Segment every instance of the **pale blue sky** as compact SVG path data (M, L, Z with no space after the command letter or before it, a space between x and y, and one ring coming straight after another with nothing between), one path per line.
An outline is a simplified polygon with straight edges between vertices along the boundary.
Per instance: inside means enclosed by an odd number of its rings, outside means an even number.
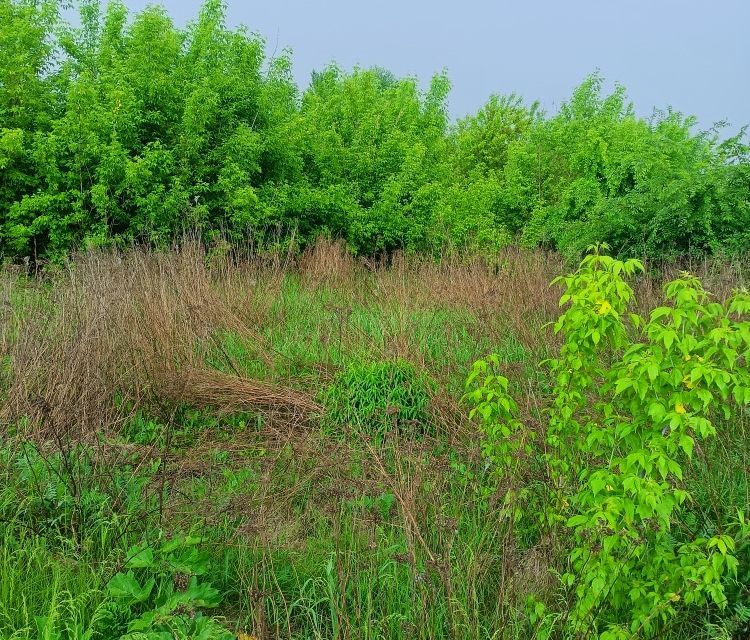
M547 110L554 110L586 75L598 68L611 86L616 80L625 86L639 113L648 116L654 107L675 109L698 116L700 128L709 128L716 120L729 119L733 131L750 121L750 0L630 0L626 3L607 0L465 0L456 3L437 0L329 0L314 2L299 0L227 0L230 25L244 24L266 38L268 50L292 48L295 77L305 87L312 71L333 60L343 67L381 65L400 75L416 75L425 84L432 74L446 68L453 85L449 106L456 117L476 110L490 94L515 91L530 100L539 99ZM201 0L164 0L160 2L180 25L197 16ZM124 0L131 9L140 9L149 3L144 0Z

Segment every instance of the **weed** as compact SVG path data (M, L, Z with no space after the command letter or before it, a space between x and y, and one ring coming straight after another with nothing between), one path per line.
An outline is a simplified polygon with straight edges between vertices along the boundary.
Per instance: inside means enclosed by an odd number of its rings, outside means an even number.
M430 393L433 384L425 374L419 374L412 365L404 361L394 361L350 366L336 378L324 395L327 417L333 425L357 427L366 433L375 434L390 429L417 434L435 430L430 423Z

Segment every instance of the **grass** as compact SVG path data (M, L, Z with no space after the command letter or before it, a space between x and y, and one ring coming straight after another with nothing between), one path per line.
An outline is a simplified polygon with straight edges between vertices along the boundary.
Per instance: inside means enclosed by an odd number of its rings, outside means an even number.
M556 349L555 337L545 325L557 312L557 293L547 284L563 266L555 256L512 251L493 264L447 258L440 263L399 257L387 266L357 264L338 244L322 243L302 256L214 257L189 244L173 254L88 254L58 272L31 279L6 271L2 283L6 318L0 342L3 360L0 513L0 637L69 640L123 637L132 621L158 604L156 598L128 605L107 586L117 573L126 571L133 544L154 548L180 533L194 533L209 561L199 580L218 589L222 602L212 609L192 604L171 614L171 635L146 637L221 637L179 630L175 620L201 608L228 632L262 638L441 638L466 639L535 638L535 630L524 614L525 597L533 591L557 598L554 573L561 568L554 544L537 536L533 524L503 519L494 481L480 453L478 435L460 401L469 365L489 352L499 352L505 372L523 399L520 409L529 424L540 424L547 390L538 362ZM743 425L734 425L691 469L701 510L748 508L748 442ZM742 611L688 615L670 633L676 638L713 638L742 629ZM719 294L744 280L742 268L705 264L704 272ZM655 283L648 279L638 284L647 304ZM425 424L419 429L391 428L414 420ZM739 603L749 581L736 584Z

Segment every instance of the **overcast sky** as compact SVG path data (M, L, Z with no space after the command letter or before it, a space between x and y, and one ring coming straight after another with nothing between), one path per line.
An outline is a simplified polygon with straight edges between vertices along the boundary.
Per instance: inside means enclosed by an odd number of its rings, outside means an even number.
M611 87L615 81L624 85L639 114L650 115L654 107L669 107L698 116L700 128L709 128L715 121L730 120L733 131L750 121L750 0L494 0L463 0L457 3L435 0L228 0L230 25L242 24L266 37L268 50L292 48L295 76L302 87L307 86L311 71L332 61L349 70L353 65L386 67L398 75L415 75L426 85L431 75L446 68L454 87L449 100L452 115L460 117L479 108L491 93L517 92L529 100L539 99L545 108L554 111L584 77L598 68ZM161 0L179 25L196 17L201 0ZM124 0L131 9L138 10L149 4L146 0Z

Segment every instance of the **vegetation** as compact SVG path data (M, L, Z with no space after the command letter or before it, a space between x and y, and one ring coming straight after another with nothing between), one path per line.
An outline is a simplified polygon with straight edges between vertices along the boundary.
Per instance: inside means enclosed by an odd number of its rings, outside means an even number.
M593 253L557 289L548 287L563 261L554 255L508 248L490 262L397 256L380 264L354 259L343 245L322 241L303 253L206 254L199 244L187 241L171 252L88 253L33 279L11 266L3 271L2 481L0 487L0 636L11 638L443 638L741 638L749 629L750 550L747 414L748 295L731 291L747 282L747 264L707 261L691 265L697 276L639 271L640 265ZM553 328L560 296L566 308ZM670 281L663 303L660 281Z
M221 0L207 0L195 22L178 29L163 9L153 6L131 17L119 0L101 7L98 0L80 0L80 27L62 21L56 0L1 0L0 5L0 252L11 259L58 260L75 248L140 242L166 247L186 229L200 228L205 239L258 240L271 231L311 244L319 234L344 238L355 253L374 255L401 249L436 252L452 246L492 251L511 242L557 249L578 258L588 244L605 240L620 255L655 258L712 252L740 254L750 248L750 148L743 132L722 140L717 130L697 134L693 120L671 111L645 119L636 116L621 87L605 96L599 75L586 79L556 114L549 115L516 96L493 96L479 112L452 125L446 112L450 85L446 75L435 75L427 92L421 92L415 79L399 79L382 69L342 70L333 65L316 73L303 91L291 81L291 55L266 56L263 40L245 29L228 29Z
M669 304L652 309L649 320L629 311L634 293L623 278L644 268L636 259L621 263L596 251L584 259L578 271L562 279L566 287L560 303L569 306L554 326L564 337L559 357L548 361L556 382L546 434L548 448L536 464L547 468L550 484L534 487L550 493L542 499L545 509L525 511L522 505L511 512L513 516L539 518L543 528L564 524L573 530L567 570L559 579L571 590L572 608L561 622L544 617L541 632L546 638L559 623L574 637L583 627L605 640L651 635L679 611L676 602L694 605L709 602L724 610L728 604L723 577L736 577L739 563L734 553L737 538L747 545L750 528L741 509L700 523L685 522L692 498L690 485L685 485L683 468L701 441L717 435L717 425L739 421L750 403L750 379L746 365L750 342L750 296L742 290L723 303L710 300L697 277L685 273L664 287ZM474 395L478 412L484 419L489 452L501 472L516 475L518 453L533 457L527 429L516 419L517 407L507 395L508 379L490 375ZM541 601L534 609L534 618L540 618L547 609ZM486 362L475 364L475 373L486 371ZM509 490L505 501L515 498Z
M449 80L438 74L427 91L382 69L322 69L302 91L291 80L289 53L268 59L260 36L226 26L223 2L207 0L195 22L181 29L157 6L130 17L121 2L80 1L80 27L65 23L56 0L0 0L0 393L0 638L43 640L471 639L476 640L726 640L750 637L750 297L747 291L750 239L750 147L744 134L697 133L694 121L672 111L639 119L619 87L606 96L600 76L588 77L555 115L516 96L492 96L477 114L453 123L448 118Z
M384 428L389 429L419 431L429 428L429 383L424 374L418 375L412 365L404 361L386 362L351 367L339 375L326 392L327 417L335 424L356 426L375 433Z

